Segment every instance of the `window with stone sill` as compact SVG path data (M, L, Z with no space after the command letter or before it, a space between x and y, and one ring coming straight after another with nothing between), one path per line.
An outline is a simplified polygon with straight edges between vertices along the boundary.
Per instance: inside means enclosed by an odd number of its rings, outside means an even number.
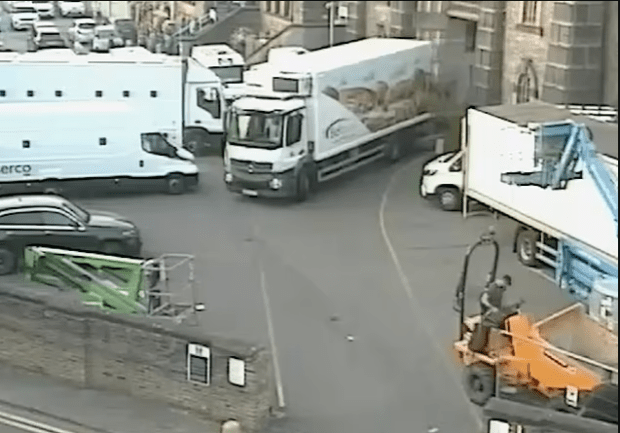
M519 20L517 24L517 29L542 36L541 17L542 1L520 1L520 13Z

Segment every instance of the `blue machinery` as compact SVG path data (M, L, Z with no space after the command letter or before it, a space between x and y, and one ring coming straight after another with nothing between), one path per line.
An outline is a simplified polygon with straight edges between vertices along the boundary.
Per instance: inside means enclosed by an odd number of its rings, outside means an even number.
M615 223L616 235L618 237L618 187L617 180L597 154L596 149L585 126L571 121L543 123L538 129L536 140L536 159L541 162L541 171L529 173L503 173L501 182L522 186L538 186L542 188L564 189L571 180L582 178L582 172L577 170L579 161L594 181ZM618 270L617 263L611 263L564 239L559 239L558 247L553 252L551 247L544 245L540 248L555 258L551 259L540 253L537 258L554 269L554 278L557 284L581 301L587 301L593 288L600 282L604 282L606 287L615 286L615 295L617 303Z

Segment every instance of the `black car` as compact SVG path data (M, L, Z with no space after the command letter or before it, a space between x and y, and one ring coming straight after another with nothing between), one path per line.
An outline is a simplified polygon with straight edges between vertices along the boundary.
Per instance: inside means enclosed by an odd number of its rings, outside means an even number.
M62 197L51 195L22 195L14 196L0 197L0 275L11 273L15 270L18 259L22 256L24 248L28 246L41 246L63 248L73 250L136 257L140 255L142 244L138 228L131 222L115 214L104 212L88 211Z

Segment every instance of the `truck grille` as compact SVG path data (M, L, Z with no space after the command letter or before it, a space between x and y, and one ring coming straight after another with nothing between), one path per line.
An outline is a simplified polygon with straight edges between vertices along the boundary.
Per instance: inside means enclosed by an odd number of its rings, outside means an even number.
M254 162L241 160L231 159L231 168L236 172L255 173L257 174L264 173L262 174L271 173L273 167L273 163L259 162Z

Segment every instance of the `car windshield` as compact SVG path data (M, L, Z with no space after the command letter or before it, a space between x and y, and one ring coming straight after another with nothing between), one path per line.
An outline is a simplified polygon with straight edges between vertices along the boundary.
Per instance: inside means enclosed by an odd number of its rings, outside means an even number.
M65 209L69 211L73 214L77 216L80 220L86 223L90 220L90 214L79 206L73 203L68 201L64 201L62 205Z
M26 13L37 14L36 9L35 9L32 7L17 7L14 13L18 14L22 13Z
M225 66L221 67L212 67L211 70L220 78L223 83L241 83L243 80L243 66Z
M81 23L77 25L79 26L78 27L83 30L93 30L95 27L95 23Z
M115 36L113 31L111 30L97 30L96 33L97 36L103 38L112 38Z
M229 141L233 144L249 147L254 147L272 149L282 147L282 136L283 118L281 114L277 114L260 112L232 112L230 126L228 133Z
M62 40L60 33L41 33L41 39L50 40Z

